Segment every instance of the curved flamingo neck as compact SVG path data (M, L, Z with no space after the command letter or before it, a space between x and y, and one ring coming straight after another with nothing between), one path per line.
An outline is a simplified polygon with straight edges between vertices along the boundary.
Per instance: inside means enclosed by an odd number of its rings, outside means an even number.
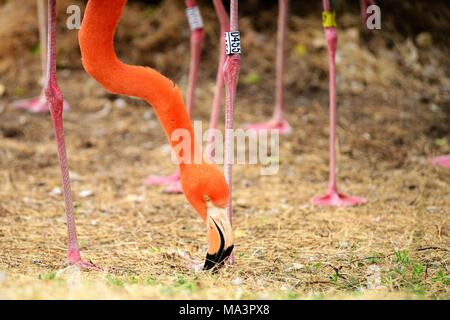
M114 35L122 13L127 0L90 0L86 8L85 14L79 36L83 64L87 72L108 90L113 93L138 97L143 99L153 106L173 148L180 142L172 141L171 137L175 130L183 128L190 138L191 163L198 158L199 151L195 144L193 128L184 104L180 90L173 82L152 68L128 65L119 60L114 49ZM185 157L178 156L181 171L185 166Z

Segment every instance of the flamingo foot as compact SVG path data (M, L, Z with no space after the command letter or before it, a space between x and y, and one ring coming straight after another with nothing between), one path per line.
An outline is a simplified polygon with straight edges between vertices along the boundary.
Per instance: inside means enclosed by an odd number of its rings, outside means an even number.
M444 168L450 169L450 155L446 155L444 156L440 156L429 160L430 163L435 165L440 166Z
M329 191L326 195L312 198L311 201L312 205L337 207L354 206L361 205L367 203L367 199L354 196L348 196L344 194L340 193L336 191Z
M152 185L161 186L159 185L167 186L164 192L170 194L176 194L183 193L181 182L180 174L178 171L173 174L168 176L151 176L147 177L144 181L144 184L147 185L154 186Z
M150 176L145 179L144 182L145 185L170 185L180 180L180 175L178 171L173 174L168 176Z
M165 193L172 194L179 194L183 193L182 185L181 184L181 180L179 179L175 181L167 186L167 187L164 191Z
M227 262L229 266L230 265L234 265L235 263L235 258L234 253L231 253L230 257L229 257Z
M70 249L68 255L68 260L70 265L75 266L81 269L81 270L92 271L101 271L101 268L98 267L90 261L87 262L82 260L80 254L79 250L74 249Z
M253 130L259 132L264 131L275 130L279 130L279 134L287 135L291 133L292 129L288 122L284 119L278 120L272 119L272 120L265 122L249 124L245 125L245 128L249 130Z
M36 113L46 113L50 112L47 103L46 98L44 94L42 94L38 97L27 99L19 100L14 102L13 105L16 109L28 110L29 112ZM70 109L70 106L68 102L64 100L63 105L63 111L66 111Z
M203 270L203 263L196 261L195 261L189 253L179 251L177 254L179 258L181 258L185 263L186 268L195 272L199 272Z

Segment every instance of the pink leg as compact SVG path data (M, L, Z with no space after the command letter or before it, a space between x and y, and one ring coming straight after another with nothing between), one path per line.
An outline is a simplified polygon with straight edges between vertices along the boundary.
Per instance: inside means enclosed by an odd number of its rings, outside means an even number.
M431 159L430 162L432 164L437 165L445 168L450 169L450 155L443 155L445 156L441 156Z
M191 28L191 58L189 76L187 95L187 104L188 114L191 115L194 106L197 83L198 73L204 39L204 31L203 27ZM149 185L163 185L167 186L165 190L166 193L183 193L181 182L179 169L177 169L175 173L171 175L163 177L157 176L149 176L144 180L144 184ZM197 6L195 0L186 0L186 8L193 8Z
M73 211L73 205L69 174L64 137L62 114L63 110L63 96L57 82L56 73L56 0L48 0L48 7L49 19L48 23L49 31L48 38L47 77L47 82L45 86L45 93L51 116L54 128L62 177L64 199L66 212L68 233L68 260L71 265L75 265L85 269L98 269L95 265L90 262L86 262L81 259L77 238L76 226Z
M367 27L367 23L366 23L368 18L367 9L370 6L375 4L375 0L360 0L360 7L361 13L360 11L361 17L361 19L364 26Z
M337 207L342 206L351 206L363 204L367 202L367 200L363 198L348 196L338 192L337 188L336 167L336 88L335 61L335 56L337 44L337 33L335 27L329 27L325 29L328 45L330 74L329 78L330 94L330 125L329 148L329 182L327 195L313 198L311 202L316 205L329 206L333 206ZM331 11L328 1L324 0L324 7L326 11Z
M45 83L46 75L46 49L47 45L46 40L47 34L46 25L45 4L45 0L37 0L39 27L40 51L41 55L42 75L41 81ZM13 106L18 109L24 109L29 111L33 113L45 113L49 112L44 90L41 95L35 98L19 100L14 102ZM64 101L63 106L63 110L68 110L69 106L68 102Z
M284 116L284 84L285 62L285 46L287 31L287 18L288 14L289 0L279 0L278 34L277 38L277 55L276 88L276 103L274 113L271 120L266 122L250 124L246 125L246 128L258 131L277 130L282 134L289 134L292 130Z
M223 72L224 66L226 59L225 46L225 42L224 33L230 31L230 24L229 20L228 15L223 4L222 0L213 0L216 12L219 19L220 25L220 54L218 67L216 80L216 84L211 115L210 122L210 128L211 132L217 129L218 125L218 120L220 115L221 105L224 83L224 78ZM206 155L211 160L214 156L214 136L212 133L208 138L208 143L205 151Z
M167 186L165 190L165 192L170 193L182 193L181 183L180 178L180 173L178 168L177 168L175 173L172 174L167 176L151 176L147 177L144 181L144 184L149 185L163 185Z
M224 79L226 91L225 130L226 128L225 137L225 177L229 187L229 196L228 200L227 213L231 224L232 220L233 205L232 207L232 168L234 151L232 147L233 145L233 120L234 108L236 97L237 87L240 70L241 59L239 54L234 54L227 57L224 67ZM238 0L230 0L230 32L239 31L238 20ZM229 259L230 264L234 264L235 260L233 253Z

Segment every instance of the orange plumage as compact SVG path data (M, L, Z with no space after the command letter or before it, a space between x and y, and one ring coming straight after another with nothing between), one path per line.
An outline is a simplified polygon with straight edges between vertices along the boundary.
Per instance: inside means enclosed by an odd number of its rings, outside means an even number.
M152 68L128 65L119 60L114 49L114 33L127 0L92 0L88 3L79 36L79 41L82 54L82 60L86 71L109 91L116 94L121 94L138 97L143 99L153 106L169 140L174 130L182 128L188 131L191 136L191 156L190 163L185 162L179 157L183 190L187 199L205 221L207 210L206 199L210 199L216 206L223 208L227 205L228 187L222 172L215 166L204 163L193 164L194 154L200 152L195 144L194 132L179 89L173 82ZM173 148L179 141L170 141Z

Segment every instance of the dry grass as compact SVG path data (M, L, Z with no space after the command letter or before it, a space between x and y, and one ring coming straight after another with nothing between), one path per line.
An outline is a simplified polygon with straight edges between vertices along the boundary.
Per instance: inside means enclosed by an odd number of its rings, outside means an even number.
M433 55L440 58L431 63L426 51L413 46L420 54L406 65L398 61L411 45L410 40L401 41L392 51L381 45L375 52L368 50L356 31L358 18L349 16L348 28L341 32L339 116L339 180L343 191L369 198L369 204L360 208L338 209L318 208L308 205L309 198L325 191L327 170L326 52L321 42L318 19L294 16L291 21L287 102L289 119L295 133L282 139L280 173L275 176L261 177L257 166L236 166L235 171L235 227L237 264L216 274L191 272L169 253L174 250L187 250L199 259L203 258L206 241L204 226L182 196L164 195L159 189L142 187L142 180L146 175L172 172L163 134L150 109L139 101L127 99L125 109L76 67L63 70L60 77L64 92L74 108L64 115L79 234L83 255L103 268L103 272L80 273L65 266L65 222L61 195L51 191L61 185L50 119L44 115L32 115L11 109L10 102L24 92L28 95L40 91L35 83L39 68L38 56L29 52L19 62L30 69L16 72L21 76L5 73L0 80L8 89L0 100L0 151L0 298L94 298L282 298L449 298L449 254L450 172L425 164L427 156L448 153L448 78L440 64L446 56L434 47ZM261 47L261 34L253 30L248 18L244 17L247 47L260 53L256 55L249 52L244 67L235 125L266 118L272 108L273 50ZM200 85L195 117L207 120L212 97L215 59L207 57ZM431 79L424 76L424 69L429 63L439 70ZM182 75L187 61L184 55L172 69ZM63 34L63 43L75 42L76 33ZM372 289L374 274L380 273L379 289ZM188 45L185 34L178 52L184 52ZM95 193L86 199L79 196L84 189ZM351 64L367 72L352 73ZM132 7L127 15L137 14L139 7ZM374 46L381 39L376 37L368 44Z

